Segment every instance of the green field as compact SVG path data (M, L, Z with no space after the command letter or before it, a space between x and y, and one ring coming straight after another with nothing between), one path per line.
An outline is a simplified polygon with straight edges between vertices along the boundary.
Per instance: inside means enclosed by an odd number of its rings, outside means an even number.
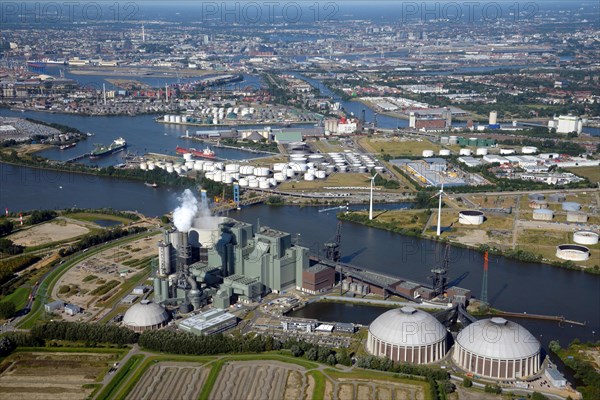
M78 213L66 214L65 217L87 222L91 222L93 223L98 220L106 220L118 222L125 224L132 222L134 220L127 218L110 214L98 213L84 212Z
M600 166L589 166L587 167L578 167L568 168L567 170L575 174L589 179L593 183L600 182Z
M297 182L290 181L282 183L279 187L280 190L285 191L318 190L329 190L323 187L364 187L366 190L369 186L369 179L370 175L366 173L335 173L324 179L316 179L313 181L304 181L304 180Z
M412 140L408 141L386 140L380 140L369 138L361 138L359 142L365 149L369 150L373 153L383 153L388 154L393 157L406 156L417 157L421 157L423 150L433 150L436 154L442 148L439 144L435 144L427 140L420 141Z

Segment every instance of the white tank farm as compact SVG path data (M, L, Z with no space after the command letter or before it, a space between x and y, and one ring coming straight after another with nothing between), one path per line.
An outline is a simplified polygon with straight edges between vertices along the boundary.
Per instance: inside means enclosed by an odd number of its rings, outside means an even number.
M278 182L274 179L276 178L269 178L268 181L271 187L272 186L277 186Z
M225 171L228 172L239 172L240 170L240 164L226 164L225 167Z
M273 165L273 171L276 172L281 172L287 165L287 163L276 163L274 164Z
M218 182L222 181L223 175L224 174L220 171L215 171L214 174L214 181Z
M205 162L203 165L203 171L213 171L215 170L213 162Z
M566 217L567 222L578 223L585 223L589 220L587 214L580 212L572 211L568 211Z
M314 174L308 172L304 174L304 180L309 181L313 181L315 178Z
M256 167L253 174L259 177L267 177L270 173L270 172L269 168L263 167Z
M247 165L244 165L240 167L240 174L243 175L254 175L254 173L255 167Z
M288 178L281 172L275 172L273 178L274 176L275 181L279 182L283 182Z
M586 246L575 244L565 244L557 246L556 257L564 260L575 261L585 261L589 259L590 255L590 250Z
M194 168L195 162L193 161L186 161L185 165L188 170L190 170Z
M165 122L169 122L169 115L164 115L163 117L163 121Z
M248 179L244 178L240 178L238 183L239 183L240 188L241 187L248 187L249 181L248 183Z
M358 172L361 173L366 173L367 171L367 167L365 166L361 166L358 168Z
M214 177L215 173L213 172L206 172L205 174L205 178L210 180L214 180Z
M193 169L197 171L202 171L203 167L203 163L201 162L196 161L194 164L194 165Z
M264 189L269 189L270 187L270 182L267 180L263 181L259 181L259 188Z
M224 163L220 162L214 162L214 166L215 170L223 170L224 168Z
M477 148L476 151L476 155L480 156L484 156L488 154L488 149L486 148Z
M464 156L470 156L472 153L470 149L460 149L459 151L459 155Z
M443 149L439 150L439 155L442 156L450 156L451 154L450 150L446 149Z
M173 173L174 171L174 167L171 165L167 165L166 167L166 171L169 173Z
M315 178L320 179L325 179L326 177L326 172L321 170L319 170L315 172Z
M503 155L507 155L514 154L516 151L513 149L502 148L501 150L500 148L500 154Z
M156 165L154 163L150 162L149 162L147 166L148 170L154 170L156 169Z
M589 245L593 245L598 244L600 235L598 233L591 231L578 231L573 234L573 239L575 243Z
M466 225L479 225L483 224L484 220L484 213L480 211L476 210L464 210L459 213L459 223Z
M448 142L450 145L454 145L458 144L458 137L456 136L450 136Z
M434 153L434 151L432 150L423 150L422 152L422 156L425 157L433 157Z
M183 153L183 158L185 161L189 161L192 160L192 156L193 157L191 153L185 153L184 155Z
M140 167L141 170L147 170L148 168L148 164L144 162L141 162L139 167Z
M228 184L232 184L234 179L233 176L227 173L224 173L222 177L222 183Z
M258 188L259 186L259 181L257 180L250 180L248 186L248 187L253 188Z

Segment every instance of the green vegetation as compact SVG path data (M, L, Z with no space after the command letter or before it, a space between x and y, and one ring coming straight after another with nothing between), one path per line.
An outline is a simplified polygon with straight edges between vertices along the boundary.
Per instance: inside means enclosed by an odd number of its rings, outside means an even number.
M368 212L358 212L338 213L337 217L341 220L349 221L358 223L372 227L383 229L404 235L411 236L420 236L429 216L429 212L408 210L404 211L397 211L385 212L375 216L373 220L369 220Z
M595 400L600 398L600 373L595 367L594 353L598 357L600 342L595 342L581 343L577 338L564 350L557 341L552 341L550 349L557 354L564 363L575 372L575 377L584 384L577 387L582 394L584 400Z
M226 361L225 359L221 359L216 361L212 363L210 371L205 383L204 384L200 393L199 398L201 400L208 400L214 386L222 369L222 368Z
M269 152L278 154L278 145L275 143L268 143L266 139L256 142L245 140L239 140L231 138L221 138L221 143L225 145L234 147L247 148L259 151Z
M47 221L51 220L57 217L59 215L55 211L49 210L33 210L27 220L27 225L35 225Z
M142 355L134 355L121 366L118 371L113 378L109 383L102 391L98 396L97 399L109 399L113 398L113 395L117 389L121 384L127 375L137 367L143 359L145 357Z
M30 333L32 337L43 340L48 339L57 340L80 341L85 341L89 343L113 343L121 346L137 342L138 338L138 334L127 328L111 325L65 322L48 322L42 324L36 325L31 329Z
M1 238L3 239L0 239L0 253L4 253L10 255L14 255L22 253L24 249L24 247L19 245L14 244L11 240L5 238Z
M59 253L63 257L99 244L107 242L119 238L142 232L146 230L145 228L137 227L131 227L127 229L123 229L117 226L116 228L105 230L99 233L86 235L75 244L60 250Z
M315 386L313 390L313 394L312 399L315 400L323 400L325 395L326 379L322 373L318 371L308 371L308 375L312 376L315 382Z
M4 217L0 217L0 236L1 236L7 235L13 231L14 226L13 222L7 219L3 216Z
M15 315L17 310L15 305L13 302L9 301L4 301L0 302L0 319L6 319L11 318Z
M96 277L98 276L91 274L89 275L88 275L82 279L83 282L87 282L91 281L98 278Z
M7 259L3 259L0 265L0 283L4 283L13 277L13 274L26 268L39 261L40 257L32 255L24 255L22 256L9 258ZM3 294L5 294L3 290Z
M283 205L284 203L285 202L283 197L281 196L269 196L266 202L265 203L269 205Z
M589 167L578 167L568 168L567 170L577 175L588 179L590 182L595 183L600 182L600 167L596 166L591 166ZM598 152L600 153L600 149Z
M119 285L119 281L115 280L112 280L94 289L90 294L95 296L99 296L103 295L107 293L114 288Z

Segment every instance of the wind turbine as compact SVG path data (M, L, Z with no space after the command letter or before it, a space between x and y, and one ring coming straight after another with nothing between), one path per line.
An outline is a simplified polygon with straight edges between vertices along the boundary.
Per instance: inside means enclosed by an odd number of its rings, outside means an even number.
M375 177L379 174L377 173L370 178L371 181L370 186L370 199L369 216L369 220L372 220L373 218L373 189Z
M439 202L437 220L437 236L441 236L441 214L442 196L446 195L446 194L443 190L443 183L442 183L440 191L432 197L432 198L439 195Z

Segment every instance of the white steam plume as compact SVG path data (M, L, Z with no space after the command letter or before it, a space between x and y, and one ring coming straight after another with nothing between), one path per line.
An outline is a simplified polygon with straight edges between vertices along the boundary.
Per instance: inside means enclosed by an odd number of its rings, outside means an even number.
M178 198L181 204L173 211L173 222L178 231L183 232L188 232L192 226L193 222L199 212L198 201L190 189L186 189L183 193L181 197Z

